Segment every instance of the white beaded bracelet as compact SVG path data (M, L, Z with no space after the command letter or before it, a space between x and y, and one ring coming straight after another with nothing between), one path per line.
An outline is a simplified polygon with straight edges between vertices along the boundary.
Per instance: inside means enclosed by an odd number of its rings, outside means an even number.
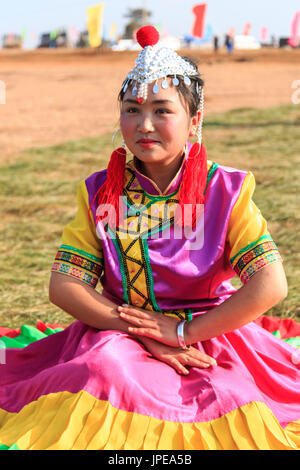
M184 328L186 321L187 320L182 320L184 321L180 321L177 327L177 335L179 346L183 349L189 349L190 346L187 346L185 342L184 333Z

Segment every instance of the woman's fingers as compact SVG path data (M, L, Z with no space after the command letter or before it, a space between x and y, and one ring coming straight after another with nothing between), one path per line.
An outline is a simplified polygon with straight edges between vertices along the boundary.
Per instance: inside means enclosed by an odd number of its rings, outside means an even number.
M127 321L127 322L137 326L142 326L145 328L149 328L152 326L153 322L150 320L148 320L134 316L131 315L123 312L121 312L120 315L121 318Z
M177 320L175 319L159 313L147 312L140 309L128 307L129 308L118 307L120 318L132 325L133 326L128 327L128 331L136 335L145 336L152 338L163 343L174 347L178 347L178 341L176 329L177 325Z
M120 313L124 313L128 315L129 316L133 316L138 318L151 320L152 319L151 312L148 312L144 310L140 309L136 307L128 306L129 307L123 306L118 306L118 308L117 308Z
M192 361L189 357L188 359L184 357L180 356L175 357L173 356L169 356L165 358L165 362L167 363L174 368L177 372L185 375L189 374L189 368L192 367L197 367L203 369L205 369L210 367L214 364L208 364L210 363L200 361L193 358Z
M163 360L174 368L177 372L185 375L189 374L189 368L193 367L197 367L202 369L206 369L214 365L217 365L216 361L208 356L193 348L194 350L190 355L189 352L179 352L175 355L166 353ZM198 358L196 353L199 353L200 359Z
M182 362L173 356L170 356L165 362L167 363L175 369L178 373L186 375L189 374L189 370L182 364Z
M195 367L206 368L208 367L217 365L217 363L215 359L205 354L193 347L190 348L190 349L184 352L180 353L180 359L182 363L190 367Z
M190 358L190 362L194 364L203 364L209 366L217 365L217 361L213 358L204 354L197 350L194 350L199 354L196 354L191 357Z

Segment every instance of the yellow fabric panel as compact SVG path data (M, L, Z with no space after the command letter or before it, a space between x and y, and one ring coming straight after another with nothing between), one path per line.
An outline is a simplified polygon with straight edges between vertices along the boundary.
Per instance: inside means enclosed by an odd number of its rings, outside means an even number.
M109 450L140 450L144 449L153 450L159 449L170 450L291 450L300 449L300 421L290 423L284 430L267 406L260 402L252 402L209 422L191 423L182 423L166 421L143 415L116 409L109 402L97 399L84 390L74 394L65 391L41 397L26 406L18 413L10 413L0 410L0 444L11 445L16 444L20 450Z
M64 228L62 236L62 244L59 248L55 261L52 267L52 271L68 275L95 287L101 274L103 266L103 252L100 238L97 236L94 222L92 216L89 212L89 198L86 186L85 181L81 181L78 186L77 191L77 212L75 218Z
M69 223L63 230L62 241L63 245L70 245L86 252L96 257L102 258L101 239L97 236L94 222L92 219L92 213L89 214L89 198L86 186L85 181L81 181L78 186L77 191L77 199L78 209L74 220Z
M281 257L275 244L268 230L267 223L261 212L252 199L255 188L255 179L252 172L248 172L243 184L241 191L232 211L229 222L226 240L230 247L230 259L233 267L241 279L244 283L256 272L267 264L277 261L282 261Z
M239 196L232 211L228 227L227 238L231 247L230 258L234 257L242 249L260 238L261 236L269 234L267 228L267 223L260 211L255 204L252 199L255 188L255 179L252 172L248 172L244 182Z

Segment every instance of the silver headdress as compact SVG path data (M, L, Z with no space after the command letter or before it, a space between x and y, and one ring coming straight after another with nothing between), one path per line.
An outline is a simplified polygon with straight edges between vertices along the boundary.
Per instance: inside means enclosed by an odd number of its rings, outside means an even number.
M168 48L155 45L145 47L139 55L135 63L135 66L127 76L123 90L126 92L129 80L133 80L135 84L132 90L132 94L138 98L147 99L147 95L148 85L154 82L153 93L158 93L159 90L158 79L164 78L161 84L162 88L168 88L167 76L174 75L173 82L175 86L179 86L179 80L176 76L181 76L188 87L191 83L190 76L198 76L193 66L180 57L176 52Z
M134 83L132 90L132 94L138 98L147 99L147 95L148 85L154 82L153 93L158 93L159 89L158 80L162 78L162 88L168 88L167 76L174 76L173 83L176 87L180 84L177 75L181 77L188 87L191 83L190 77L197 77L198 73L192 65L181 57L172 49L158 45L159 35L158 31L152 26L146 26L137 31L137 39L139 43L143 48L136 60L134 68L129 72L123 84L123 91L126 92L131 79Z
M142 103L147 100L148 94L148 86L153 83L152 90L155 95L160 91L158 80L162 78L161 85L162 89L168 88L169 84L167 77L171 77L172 82L174 86L179 86L181 80L187 86L191 86L193 78L199 78L198 70L189 62L180 56L173 50L166 47L162 47L158 44L159 38L159 32L152 26L144 26L137 31L137 41L143 48L136 60L133 68L128 74L121 87L125 94L130 84L132 95L137 97L138 102ZM201 120L197 130L198 142L201 143L201 139L204 104L204 94L203 87L196 81L196 89L199 97L201 116Z

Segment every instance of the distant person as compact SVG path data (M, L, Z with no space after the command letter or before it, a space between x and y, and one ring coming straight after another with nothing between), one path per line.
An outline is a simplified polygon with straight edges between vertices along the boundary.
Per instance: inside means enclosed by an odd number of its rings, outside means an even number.
M232 54L233 48L233 37L228 34L225 37L225 45L227 49L227 51L229 55Z
M216 34L216 36L214 36L214 51L217 53L219 49L219 38Z

